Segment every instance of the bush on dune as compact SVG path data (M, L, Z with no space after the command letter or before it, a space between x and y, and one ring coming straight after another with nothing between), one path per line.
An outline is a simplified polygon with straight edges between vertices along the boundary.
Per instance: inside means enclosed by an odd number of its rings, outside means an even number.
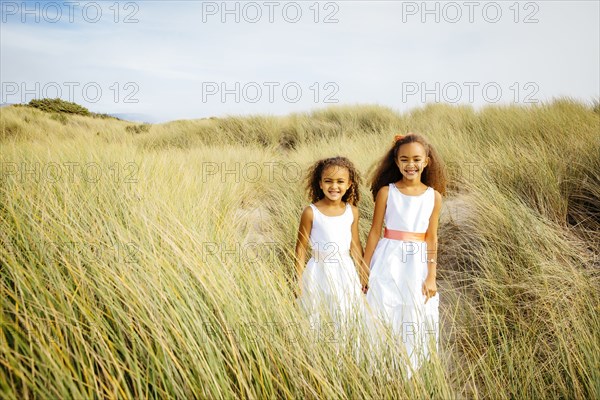
M62 113L82 115L87 116L91 115L90 111L86 108L75 103L66 101L59 98L54 99L34 99L29 102L28 105L30 107L36 108L42 111L49 112Z

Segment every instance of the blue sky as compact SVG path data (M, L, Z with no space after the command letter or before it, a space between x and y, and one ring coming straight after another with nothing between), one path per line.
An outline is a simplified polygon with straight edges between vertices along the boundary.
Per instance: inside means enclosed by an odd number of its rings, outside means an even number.
M543 102L563 95L588 102L600 96L600 7L597 1L476 2L336 1L259 1L255 2L145 1L117 2L113 1L45 2L1 1L0 37L1 103L27 102L33 98L57 97L76 102L96 112L127 114L150 122L240 114L282 115L340 104L381 104L402 112L427 103L440 102L474 105Z

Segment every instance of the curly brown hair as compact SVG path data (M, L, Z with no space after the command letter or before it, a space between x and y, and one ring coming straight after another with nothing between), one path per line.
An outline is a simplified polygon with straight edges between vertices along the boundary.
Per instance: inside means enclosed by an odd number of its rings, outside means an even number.
M395 140L392 146L380 160L376 165L376 168L370 180L370 189L375 201L378 192L382 187L398 181L402 179L402 175L396 163L397 154L399 149L403 144L415 142L422 144L425 149L427 155L430 159L428 165L424 168L421 176L421 180L425 185L430 186L437 190L440 194L445 195L446 191L446 174L443 162L436 150L421 134L409 133L404 136L400 136L398 140Z
M314 163L308 170L305 180L307 193L309 198L313 203L325 197L325 195L319 185L324 170L330 166L334 166L346 168L349 172L349 180L351 185L342 198L342 200L356 206L360 199L359 191L359 187L362 182L362 179L359 172L351 161L345 157L338 156L319 160Z

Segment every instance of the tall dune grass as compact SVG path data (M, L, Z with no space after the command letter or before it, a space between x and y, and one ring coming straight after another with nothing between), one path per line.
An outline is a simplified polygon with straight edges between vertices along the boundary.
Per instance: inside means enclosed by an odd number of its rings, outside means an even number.
M478 112L468 107L428 106L402 115L377 106L337 107L284 117L253 116L170 122L136 134L128 122L73 116L60 119L28 107L5 107L0 110L1 175L0 180L0 272L1 282L0 389L4 398L348 398L600 398L600 285L598 272L600 247L600 115L592 107L565 99L543 105L488 107ZM302 175L315 158L347 155L365 175L390 144L393 134L411 130L427 134L444 158L451 180L441 217L438 268L442 317L440 354L409 380L378 358L375 371L341 344L336 329L315 331L293 302L293 251L300 212L305 204ZM374 206L366 185L361 190L360 230L364 245Z

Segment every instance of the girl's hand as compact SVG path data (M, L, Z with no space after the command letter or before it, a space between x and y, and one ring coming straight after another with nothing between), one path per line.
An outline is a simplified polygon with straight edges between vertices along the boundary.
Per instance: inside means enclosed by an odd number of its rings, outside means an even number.
M425 305L427 301L437 293L437 287L436 283L435 278L428 275L422 286L422 294L426 296Z

